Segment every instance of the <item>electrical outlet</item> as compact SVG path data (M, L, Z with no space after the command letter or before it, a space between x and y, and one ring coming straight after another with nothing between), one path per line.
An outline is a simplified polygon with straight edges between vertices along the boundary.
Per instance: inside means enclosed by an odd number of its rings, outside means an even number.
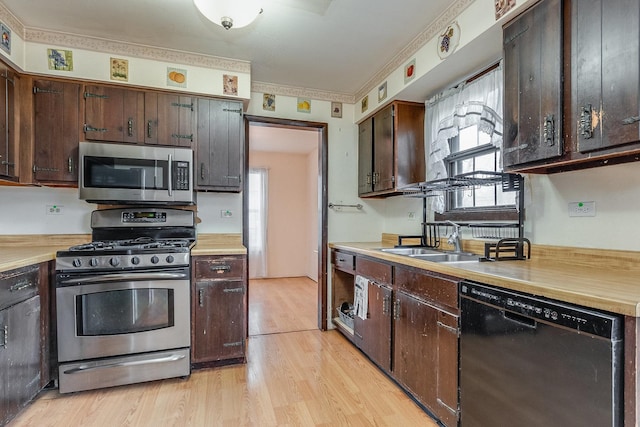
M595 201L586 201L584 202L570 202L568 205L568 209L569 217L596 217L596 210Z
M413 211L409 211L407 217L409 221L415 221L416 219L416 213Z
M64 206L62 205L46 205L46 214L49 215L62 215L64 212Z
M232 211L227 209L228 210L221 210L220 213L220 217L223 218L231 218L233 217L233 213Z

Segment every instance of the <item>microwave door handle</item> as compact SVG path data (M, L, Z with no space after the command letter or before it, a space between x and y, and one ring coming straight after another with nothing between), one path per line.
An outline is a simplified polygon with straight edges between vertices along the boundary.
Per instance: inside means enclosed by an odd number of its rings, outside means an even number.
M173 167L172 165L173 161L173 157L171 153L168 156L168 196L172 196L173 191L172 186L172 171Z

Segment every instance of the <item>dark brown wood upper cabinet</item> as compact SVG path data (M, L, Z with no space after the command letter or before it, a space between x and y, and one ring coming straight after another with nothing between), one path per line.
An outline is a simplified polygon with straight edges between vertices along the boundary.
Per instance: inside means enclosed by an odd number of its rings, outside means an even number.
M34 123L34 152L33 179L39 182L45 182L77 184L78 176L79 114L80 84L59 81L41 80L33 81Z
M244 156L242 106L242 102L199 98L198 103L196 161L194 167L196 189L203 190L238 192L242 190L243 162Z
M196 109L195 98L190 96L183 96L175 94L169 94L146 92L144 101L145 133L144 143L146 144L175 146L193 148L195 137L194 133L196 114Z
M640 79L640 55L639 51L640 35L640 3L636 0L573 0L572 8L574 26L572 37L574 45L573 60L575 71L576 116L573 121L576 125L574 131L577 136L578 150L583 153L636 142L640 139L640 106L639 101Z
M640 3L632 0L542 0L504 27L505 55L505 130L503 156L505 170L534 173L551 173L635 161L640 153L640 31L638 25L640 18ZM556 77L552 74L536 74L540 70L557 69L555 58L561 58L562 75ZM556 113L551 117L549 111L557 111L556 101L561 101L562 118ZM561 57L556 54L558 33L563 47ZM561 86L560 98L555 92L559 82ZM550 132L552 125L556 131Z
M17 75L6 66L0 63L0 177L13 179L18 177L18 154L16 148L16 143L14 130L15 100L15 90Z
M359 125L358 192L361 197L371 197L388 196L400 193L400 188L407 185L424 181L426 176L424 142L424 104L396 101L363 122Z
M108 86L96 85L86 85L83 92L85 110L84 135L87 140L132 143L139 143L143 141L143 130L144 92L137 91Z
M548 159L557 158L563 154L562 115L562 0L543 0L504 27L504 116L503 161L506 169L512 166Z

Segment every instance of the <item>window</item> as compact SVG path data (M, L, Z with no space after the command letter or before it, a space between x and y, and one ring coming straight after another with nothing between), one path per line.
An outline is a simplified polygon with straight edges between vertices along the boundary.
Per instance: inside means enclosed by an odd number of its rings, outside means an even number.
M450 150L451 154L445 158L445 162L448 176L453 176L476 171L500 172L500 149L491 143L491 137L486 133L479 130L476 124L459 130L458 135L449 139ZM461 191L449 193L446 200L446 212L456 211L460 212L503 209L514 209L516 201L514 192L503 192L500 186L480 186Z

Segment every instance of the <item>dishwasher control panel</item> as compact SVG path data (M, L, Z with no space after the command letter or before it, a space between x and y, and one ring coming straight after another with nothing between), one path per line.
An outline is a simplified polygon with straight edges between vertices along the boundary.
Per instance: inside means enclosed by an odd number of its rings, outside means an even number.
M581 332L616 340L622 338L622 322L619 315L596 311L592 309L535 296L471 282L463 281L460 285L460 298L469 298L495 307L505 311L517 313L537 321L541 321L568 328Z

